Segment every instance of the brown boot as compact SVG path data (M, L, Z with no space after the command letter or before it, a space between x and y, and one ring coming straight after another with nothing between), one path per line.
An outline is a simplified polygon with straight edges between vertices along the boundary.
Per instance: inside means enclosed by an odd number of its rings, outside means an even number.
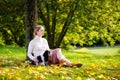
M83 65L80 63L75 64L71 63L72 64L66 64L61 66L66 67L81 67Z
M81 67L83 65L80 63L76 63L78 64L72 64L72 67Z

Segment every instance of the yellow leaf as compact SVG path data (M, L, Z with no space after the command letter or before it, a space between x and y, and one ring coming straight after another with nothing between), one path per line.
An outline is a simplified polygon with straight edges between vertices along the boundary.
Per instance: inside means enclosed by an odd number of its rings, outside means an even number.
M114 64L113 67L116 68L119 66L116 64Z
M82 80L82 78L78 76L76 79L77 80Z
M34 73L34 70L30 67L28 71L30 72L28 73Z
M40 74L40 78L43 79L47 78L42 74Z
M13 75L9 75L8 78L8 79L12 80L11 79L15 77Z
M18 77L18 78L15 79L17 80L22 80L22 79Z
M36 68L38 69L36 70L40 70L44 69L40 66Z
M62 80L66 79L65 78L62 74Z
M93 72L90 73L92 76L96 74Z
M102 74L98 76L100 78L104 78L104 75Z

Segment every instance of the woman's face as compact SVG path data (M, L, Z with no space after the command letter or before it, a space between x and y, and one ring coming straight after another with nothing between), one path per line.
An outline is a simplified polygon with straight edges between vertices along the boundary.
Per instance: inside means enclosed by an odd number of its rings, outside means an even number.
M39 30L38 32L37 30L37 35L42 37L44 34L44 28L42 26Z

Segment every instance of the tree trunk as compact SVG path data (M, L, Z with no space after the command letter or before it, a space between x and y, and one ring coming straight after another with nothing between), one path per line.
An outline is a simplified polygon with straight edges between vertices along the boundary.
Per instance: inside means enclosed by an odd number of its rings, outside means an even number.
M33 25L34 27L37 26L38 15L37 14L37 0L34 0L34 5L33 9L34 7L33 12L34 12L33 17L34 15L33 20Z
M25 24L26 30L26 53L28 49L28 45L31 39L33 39L33 36L34 26L38 25L37 24L37 0L26 0L26 12L25 10L26 14L26 26Z

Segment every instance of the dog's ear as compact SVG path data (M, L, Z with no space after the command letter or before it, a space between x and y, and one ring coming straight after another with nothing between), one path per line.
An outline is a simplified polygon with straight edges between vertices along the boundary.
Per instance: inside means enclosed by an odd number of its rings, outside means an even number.
M39 56L36 58L40 61L38 62L42 62L42 60L41 56Z
M43 55L44 57L45 62L49 61L48 60L48 56L49 58L50 51L45 51Z
M43 55L45 57L49 55L50 53L50 51L46 50Z

